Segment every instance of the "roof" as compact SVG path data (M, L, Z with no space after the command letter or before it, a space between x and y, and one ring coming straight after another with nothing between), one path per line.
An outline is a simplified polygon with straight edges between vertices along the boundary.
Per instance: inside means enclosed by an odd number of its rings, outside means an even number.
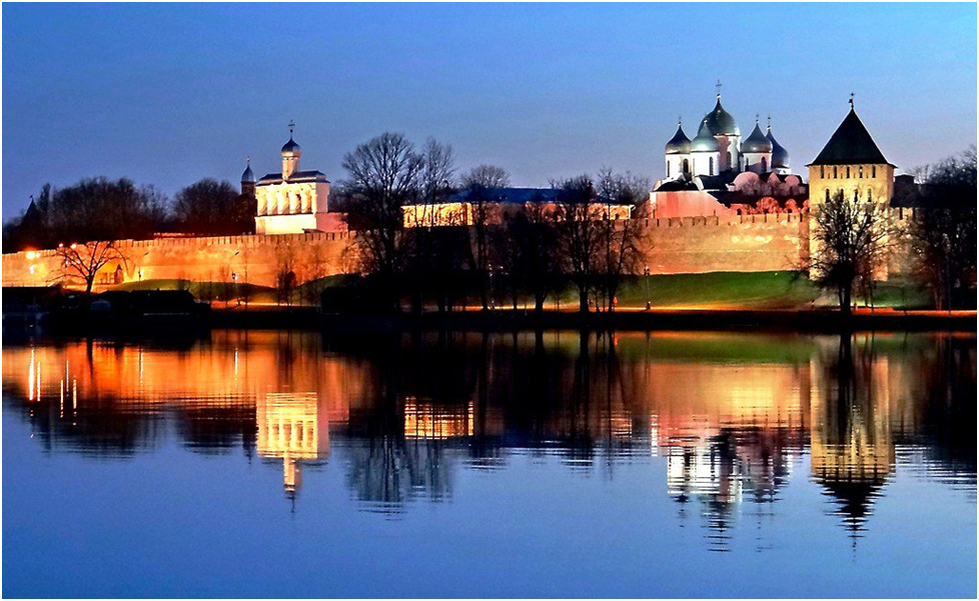
M286 181L288 183L313 182L311 181L327 182L325 174L317 170L310 170L294 172ZM260 179L257 185L261 186L265 185L278 184L283 182L282 173L268 173Z
M693 191L699 190L694 183L681 180L669 180L664 182L653 191L658 192Z
M851 106L850 111L811 165L871 164L889 164L870 134Z
M561 190L553 188L519 188L508 187L504 188L485 188L486 199L491 202L513 203L542 202L557 202ZM464 202L469 200L473 190L467 188L455 193L450 197L449 202Z

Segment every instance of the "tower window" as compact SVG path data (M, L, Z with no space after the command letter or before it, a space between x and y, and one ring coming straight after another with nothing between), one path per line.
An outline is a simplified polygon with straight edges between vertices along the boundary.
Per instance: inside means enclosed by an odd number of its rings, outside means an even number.
M725 164L726 169L731 169L732 167L733 162L732 157L732 153L727 151L726 156L726 166Z
M666 174L668 178L670 174L670 163L671 162L667 161L666 166Z
M714 169L714 162L713 157L709 157L709 171L708 175L713 175Z
M683 172L685 173L689 173L689 164L688 159L683 159Z
M873 201L872 189L868 189L867 192L867 197L868 203Z
M830 193L829 189L826 189L825 192L825 201L828 202L830 201Z
M761 160L761 166L762 164L761 171L765 173L768 169L767 168L767 159L763 156Z
M875 165L871 167L871 177L874 178L876 177L876 167Z
M820 168L820 178L825 178L825 167L821 165Z
M846 168L846 178L849 179L850 177L850 168L848 165Z
M837 168L835 165L833 168L833 177L835 180L838 176L838 173Z
M859 192L856 188L854 191L854 202L858 202L859 200Z
M863 178L864 176L863 166L862 165L859 167L858 176L859 178Z

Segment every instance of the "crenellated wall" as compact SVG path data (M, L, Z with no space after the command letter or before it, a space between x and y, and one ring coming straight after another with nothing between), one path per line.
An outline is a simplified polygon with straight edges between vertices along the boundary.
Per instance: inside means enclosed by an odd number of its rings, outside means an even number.
M299 282L326 276L356 271L357 262L355 232L337 232L279 235L258 235L182 238L161 238L150 240L119 240L117 246L127 259L124 263L115 262L102 270L97 279L96 290L116 282L118 266L123 281L185 279L197 281L250 283L265 286L274 286L281 271L292 271ZM47 285L60 279L60 260L55 249L2 254L2 286Z
M808 253L808 217L802 214L783 213L719 217L713 216L660 219L652 218L646 219L642 243L650 272L654 274L697 273L720 271L736 271L753 272L798 269Z
M198 238L163 238L143 241L123 240L117 243L128 259L119 274L123 281L185 279L195 281L225 282L232 281L275 287L279 273L292 270L298 283L325 276L355 272L358 267L356 232L336 232L280 235L256 235ZM642 219L641 247L645 255L645 262L636 269L640 274L647 265L651 274L704 273L717 271L744 272L798 270L809 255L809 215L796 213L748 215ZM4 286L44 285L59 280L59 260L54 249L4 254L2 258L2 281ZM890 273L907 272L913 267L906 240L902 238L895 244L888 262ZM114 263L102 271L97 282L98 290L115 283L118 272ZM894 210L893 219L897 226L906 225L911 215L909 210Z

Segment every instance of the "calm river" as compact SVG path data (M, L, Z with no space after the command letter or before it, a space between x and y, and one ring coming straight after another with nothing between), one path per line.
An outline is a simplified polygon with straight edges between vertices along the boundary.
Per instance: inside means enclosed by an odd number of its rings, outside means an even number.
M205 340L159 343L72 340L4 341L2 369L3 596L34 597L226 596L241 597L613 596L972 597L976 592L976 339L975 335L858 334L849 341L830 336L711 333L626 333L584 336L575 332L332 337L311 333L215 331Z

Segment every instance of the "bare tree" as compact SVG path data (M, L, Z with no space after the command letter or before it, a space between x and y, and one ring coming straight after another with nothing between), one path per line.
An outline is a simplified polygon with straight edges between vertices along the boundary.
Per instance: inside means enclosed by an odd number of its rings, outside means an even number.
M916 260L918 274L933 288L937 309L948 309L967 304L965 294L975 288L977 247L976 242L977 223L976 216L976 151L974 146L958 156L951 157L937 164L918 169L921 185L915 187L913 201L915 205L912 222L909 231ZM976 296L971 292L972 304Z
M482 164L471 169L462 176L462 186L466 188L474 186L481 186L485 188L504 188L510 186L510 175L508 171L502 167Z
M235 187L227 181L219 181L209 178L205 178L180 190L176 195L173 209L177 227L184 232L202 235L233 235L251 231L254 226L254 200L252 196L239 194Z
M507 268L514 291L530 295L534 298L535 311L542 312L547 297L557 284L560 273L557 258L558 231L553 216L549 214L542 198L530 203L524 212L519 213L505 224L503 240L497 244L498 253L503 255L498 261Z
M111 264L115 264L123 267L128 266L128 258L114 241L92 241L83 243L73 243L69 245L59 245L56 254L62 261L60 272L62 278L84 284L86 294L91 293L98 273L105 267Z
M422 150L423 166L421 172L421 200L426 203L437 203L446 198L454 189L456 168L454 151L451 145L441 143L433 138L428 138Z
M389 293L392 306L396 303L395 281L403 267L407 249L401 234L403 220L402 207L416 201L420 195L420 178L425 165L424 157L417 153L412 143L401 134L385 133L359 146L344 157L342 165L348 173L348 179L343 182L349 201L351 211L365 228L357 237L363 271L380 276Z
M558 213L560 244L560 252L567 275L578 290L580 312L587 313L590 309L590 295L594 287L595 261L602 243L601 230L591 218L590 209L595 196L594 184L589 176L581 175L555 184L560 189Z
M274 255L275 259L276 295L276 300L279 305L285 304L291 308L293 300L293 292L297 284L297 278L296 271L298 262L296 250L289 241L283 241L275 245Z
M883 203L861 202L848 199L841 191L827 201L819 204L812 214L813 222L811 235L816 244L812 251L808 265L811 277L819 284L836 291L840 308L846 314L850 314L855 287L872 285L874 275L884 264L891 234L887 209Z
M616 299L624 274L634 272L644 257L640 244L642 233L642 215L635 213L642 204L649 189L649 183L647 179L626 174L615 174L610 168L603 168L598 174L596 192L598 215L593 211L590 217L597 220L595 226L599 231L600 245L595 262L596 277L595 282L606 312L614 309ZM631 218L615 219L613 209L623 205L632 207Z
M467 199L472 209L472 268L478 279L478 285L482 308L486 310L488 306L488 288L489 260L490 256L488 234L491 207L495 198L494 189L510 187L510 175L503 167L481 164L471 169L462 176L463 187L468 190Z

